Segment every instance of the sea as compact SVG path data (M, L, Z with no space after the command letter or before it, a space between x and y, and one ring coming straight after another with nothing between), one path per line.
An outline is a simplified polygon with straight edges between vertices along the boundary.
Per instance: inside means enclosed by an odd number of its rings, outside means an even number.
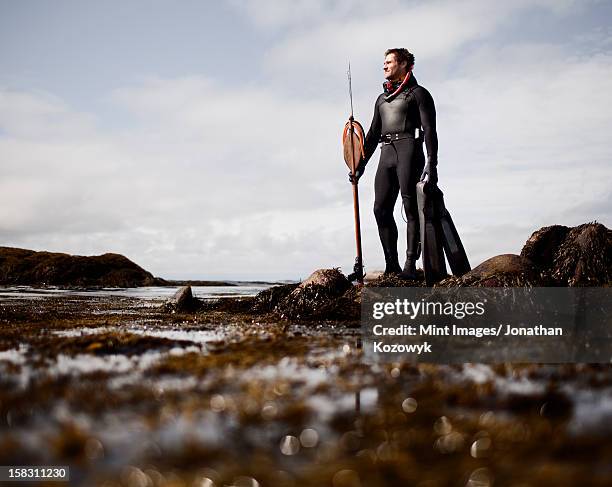
M7 286L0 288L0 300L8 300L12 299L57 297L62 296L123 297L157 300L171 298L181 286L161 286L126 288L69 289L52 287L38 288L26 286ZM225 298L254 296L260 292L277 284L281 284L285 282L273 283L260 283L236 282L231 285L211 286L192 286L192 292L195 297L205 300Z

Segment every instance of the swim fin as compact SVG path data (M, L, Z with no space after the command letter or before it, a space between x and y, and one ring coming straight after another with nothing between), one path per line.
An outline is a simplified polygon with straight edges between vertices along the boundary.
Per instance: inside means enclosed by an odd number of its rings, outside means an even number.
M423 267L426 283L428 287L447 276L447 272L444 254L449 263L452 273L457 276L461 276L471 269L465 250L450 214L445 205L442 191L435 185L419 181L417 185L417 198L420 227L420 244L422 252Z
M440 221L443 237L443 245L446 256L452 272L456 276L460 276L471 270L471 267L457 230L454 224L450 214L444 204L443 192L438 188L436 195L436 213Z
M419 182L417 185L417 199L420 228L420 237L423 267L426 283L429 287L436 282L444 278L447 274L444 256L443 239L443 232L441 222L437 214L436 193L439 189L435 186L429 185L429 183Z

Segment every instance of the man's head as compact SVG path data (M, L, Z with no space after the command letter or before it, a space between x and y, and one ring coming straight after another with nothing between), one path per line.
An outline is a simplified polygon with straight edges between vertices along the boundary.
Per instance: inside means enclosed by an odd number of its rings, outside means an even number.
M385 57L383 69L385 78L391 81L402 80L406 75L408 71L411 71L414 65L414 55L404 48L392 48L385 51Z

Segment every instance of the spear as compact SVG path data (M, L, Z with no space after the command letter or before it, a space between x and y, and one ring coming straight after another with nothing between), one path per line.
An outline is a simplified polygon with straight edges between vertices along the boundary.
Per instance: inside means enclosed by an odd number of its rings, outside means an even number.
M358 181L355 176L359 162L361 162L364 152L363 146L364 134L361 124L354 120L353 107L352 86L350 62L349 61L348 72L349 95L351 110L351 114L345 128L343 136L344 154L344 158L352 174L353 201L354 211L355 230L356 250L357 254L352 274L347 277L351 281L356 280L362 285L364 274L363 269L362 252L358 188Z

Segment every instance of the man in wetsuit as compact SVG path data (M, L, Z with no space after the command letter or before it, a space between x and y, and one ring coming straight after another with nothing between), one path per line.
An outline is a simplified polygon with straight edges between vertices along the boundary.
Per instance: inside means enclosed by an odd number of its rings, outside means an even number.
M378 143L381 142L381 155L375 178L375 197L374 210L386 263L385 274L396 273L403 279L416 279L416 261L419 256L419 223L416 194L416 184L420 179L435 184L437 180L437 159L438 145L434 102L429 92L418 84L413 74L414 56L406 48L390 49L385 52L384 75L387 81L383 85L384 91L376 100L373 119L365 140L365 157L358 167L354 177L360 178ZM407 248L404 268L400 268L397 249L398 232L393 214L395 203L400 192L407 220ZM427 163L423 152L423 140L427 151Z

